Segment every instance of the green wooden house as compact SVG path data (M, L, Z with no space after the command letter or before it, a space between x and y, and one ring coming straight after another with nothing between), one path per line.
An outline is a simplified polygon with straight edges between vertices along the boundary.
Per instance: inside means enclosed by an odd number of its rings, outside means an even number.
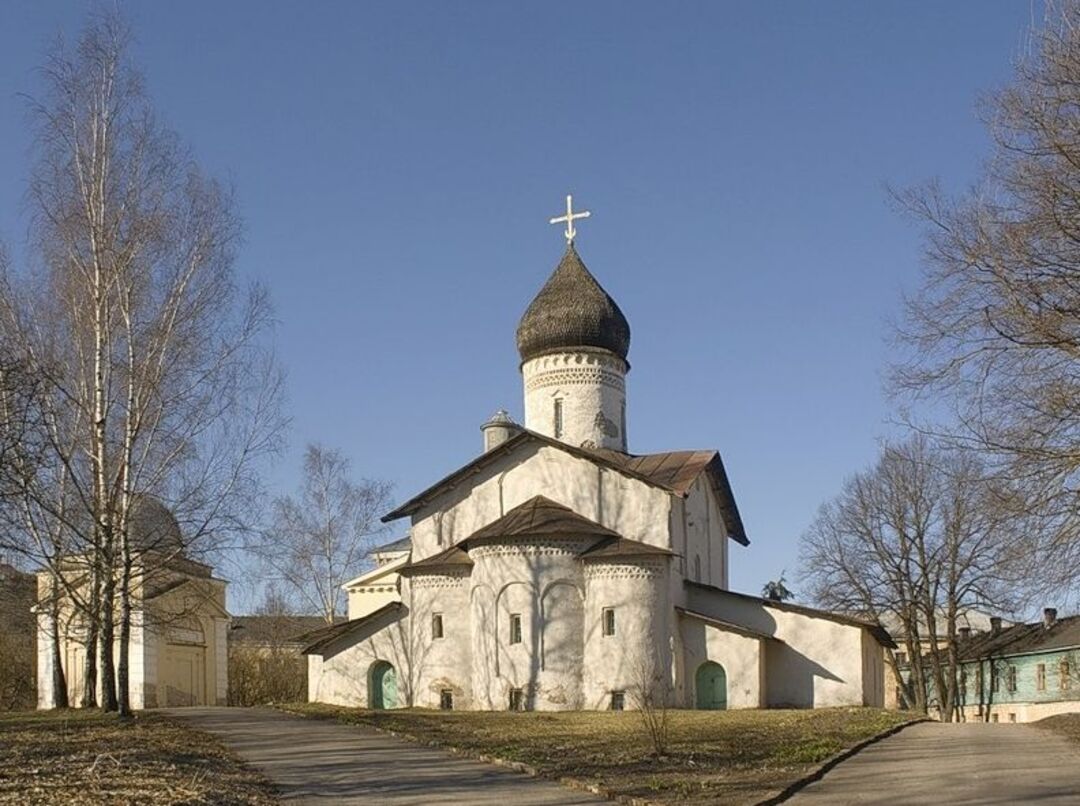
M960 643L961 671L959 687L963 717L970 721L1007 722L1029 722L1059 713L1080 711L1080 615L1059 619L1055 609L1046 608L1042 622L1019 624L1003 629L995 618L989 631L971 636Z

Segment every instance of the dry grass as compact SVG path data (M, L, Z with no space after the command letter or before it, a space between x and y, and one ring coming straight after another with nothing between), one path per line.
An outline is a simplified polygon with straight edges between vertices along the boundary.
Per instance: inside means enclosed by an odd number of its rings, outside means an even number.
M415 709L373 711L314 704L288 706L292 713L378 727L416 740L460 749L473 755L486 754L532 765L545 777L572 778L600 785L611 792L666 804L754 803L801 777L831 755L910 719L910 714L863 708L710 712L702 711L671 711L671 740L668 755L654 759L638 713L630 712L571 712L567 713L445 712Z
M235 759L212 737L176 724L150 712L125 721L98 711L0 713L0 803L47 804L241 804L260 806L277 802L270 785L264 778Z
M1032 723L1034 727L1051 731L1058 733L1075 742L1080 743L1080 713L1061 714L1045 718Z

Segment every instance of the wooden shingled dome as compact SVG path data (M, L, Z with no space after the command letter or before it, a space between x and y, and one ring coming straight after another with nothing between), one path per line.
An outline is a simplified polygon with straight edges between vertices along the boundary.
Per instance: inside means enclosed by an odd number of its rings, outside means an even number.
M626 361L630 343L630 327L623 313L584 265L571 242L554 272L526 310L517 328L517 345L522 362L544 354L576 348L606 349Z

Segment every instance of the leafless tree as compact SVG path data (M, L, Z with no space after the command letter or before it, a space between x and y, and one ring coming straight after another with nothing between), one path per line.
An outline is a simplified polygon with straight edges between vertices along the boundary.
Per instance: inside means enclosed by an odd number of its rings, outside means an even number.
M1044 23L1032 32L1028 55L1020 61L1013 84L987 99L984 117L995 147L978 186L958 198L951 198L936 184L896 194L903 207L926 224L925 274L921 291L909 300L899 335L906 357L894 370L895 390L915 403L923 399L954 404L956 426L943 431L956 445L978 451L1014 490L1019 511L1040 520L1031 534L1043 536L1042 578L1072 585L1080 560L1080 262L1080 1L1056 0L1048 5Z
M95 667L100 664L104 708L129 711L128 649L135 578L167 565L179 549L133 544L131 522L138 500L152 495L169 504L183 526L189 549L227 540L245 526L243 514L256 487L259 462L275 449L283 422L278 407L281 377L263 337L272 322L267 295L261 287L239 288L232 269L240 232L228 191L203 174L175 135L157 121L139 73L128 58L129 30L116 14L93 15L73 50L58 43L43 69L46 93L31 103L37 152L30 190L37 264L33 270L5 272L0 289L0 329L44 386L41 402L48 461L22 477L24 524L42 564L51 568L90 628L84 701L93 698ZM112 646L120 649L114 669Z
M669 711L674 693L669 671L664 669L659 660L657 651L648 650L638 655L633 662L632 672L633 678L632 703L637 710L644 730L655 756L662 757L667 753L670 736L670 726Z
M910 666L911 680L903 680L896 656L890 651L890 666L908 707L926 712L928 691L934 696L941 718L951 719L956 707L959 660L957 652L958 620L969 607L1008 609L1015 607L1016 583L1020 575L1014 558L1023 552L1008 524L1008 508L1000 504L1001 495L974 456L936 447L917 435L905 442L885 445L875 466L850 478L837 498L825 504L801 541L805 577L813 597L821 605L898 626Z
M341 611L342 585L361 570L376 537L386 532L378 517L388 509L391 485L385 481L366 479L355 482L351 479L349 462L339 451L312 444L306 448L301 486L296 496L281 496L274 501L271 524L254 546L256 553L300 600L331 623Z

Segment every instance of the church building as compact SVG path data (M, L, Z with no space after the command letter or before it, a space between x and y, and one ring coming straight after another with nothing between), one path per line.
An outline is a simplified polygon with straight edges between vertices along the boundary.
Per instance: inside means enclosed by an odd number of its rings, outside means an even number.
M712 449L633 455L627 438L630 326L623 313L582 262L574 244L574 221L589 215L572 211L568 196L566 222L567 249L547 282L526 309L516 332L524 394L524 426L518 425L502 410L482 426L483 453L386 514L384 521L408 520L408 535L375 551L376 568L348 583L349 620L306 635L310 701L378 708L409 706L485 710L634 709L647 697L675 707L705 709L884 705L883 646L893 643L882 627L846 616L729 591L729 557L750 545L720 454Z

